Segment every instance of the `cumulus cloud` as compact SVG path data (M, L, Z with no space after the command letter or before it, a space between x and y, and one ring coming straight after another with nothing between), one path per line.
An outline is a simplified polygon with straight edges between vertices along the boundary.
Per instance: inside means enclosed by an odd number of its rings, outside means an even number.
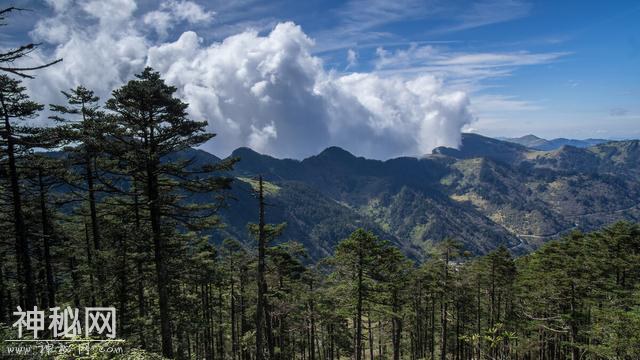
M132 15L137 6L133 0L110 0L105 1L82 1L81 14L58 13L54 20L68 25L63 35L45 38L56 47L52 56L65 58L63 63L44 71L30 91L39 100L47 103L60 101L58 91L81 84L93 89L104 98L148 64L161 72L167 82L177 87L179 96L190 104L189 113L195 119L209 121L209 130L219 135L203 148L224 157L239 146L249 146L258 151L281 157L300 158L315 154L329 146L341 146L359 155L376 158L387 158L403 155L423 155L437 146L457 146L460 141L460 129L473 120L468 99L465 93L448 89L438 77L421 74L407 76L366 73L341 74L325 69L321 59L311 53L315 43L299 26L290 22L277 24L269 33L262 35L255 31L244 31L214 43L205 43L194 31L186 31L172 42L152 41L145 26L146 18L137 19ZM186 21L201 21L192 8L182 15L172 11L171 17L179 16ZM90 26L79 26L73 21L80 15L99 20ZM101 17L102 11L118 7L114 20ZM183 4L188 2L169 1L163 4ZM33 36L38 36L37 26Z
M343 94L352 94L364 111L360 116L350 121L348 112L339 116L340 121L334 135L341 141L349 142L348 138L342 138L343 134L349 137L368 131L370 136L362 142L364 152L375 152L376 147L384 144L386 150L398 154L424 154L439 146L457 147L459 145L461 128L473 120L469 110L469 100L464 92L448 92L443 89L441 81L432 76L424 75L410 79L395 77L381 77L377 75L357 73L336 79L338 88ZM349 97L341 96L340 100L352 101ZM342 104L342 109L348 108L348 104ZM351 130L343 133L344 126Z
M278 156L299 157L314 154L331 145L342 146L361 155L379 158L401 155L414 155L428 153L433 147L442 145L457 146L461 127L471 121L467 98L463 93L447 93L438 80L429 76L406 79L398 77L384 78L371 74L336 75L324 70L321 60L310 53L314 42L294 23L280 23L265 37L253 32L246 32L229 37L220 43L207 46L202 44L194 32L186 32L177 41L152 47L148 51L148 64L162 72L168 81L181 89L181 95L191 106L191 112L195 117L208 119L212 130L221 135L211 145L213 149L227 153L239 146L248 145L257 150Z
M192 1L183 0L179 1L173 0L169 0L161 3L160 8L146 14L143 18L144 24L153 27L158 35L163 38L167 36L168 31L178 22L186 21L190 24L205 23L211 21L215 13L211 11L207 11L198 4Z
M98 19L102 28L112 30L112 31L121 30L123 25L126 25L133 13L137 8L136 2L132 0L110 0L106 1L98 0L91 0L89 1L82 1L80 4L83 10L90 15Z

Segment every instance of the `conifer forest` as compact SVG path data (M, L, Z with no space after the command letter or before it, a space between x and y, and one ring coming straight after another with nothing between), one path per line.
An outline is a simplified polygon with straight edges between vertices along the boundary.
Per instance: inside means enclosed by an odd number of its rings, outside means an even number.
M518 359L527 360L578 359L640 359L640 226L632 221L613 221L588 231L569 230L525 253L500 244L485 252L470 248L458 236L445 234L427 245L409 250L365 223L353 226L325 256L310 255L306 239L284 240L291 223L273 221L278 206L270 202L276 186L267 171L240 180L234 169L245 160L239 155L213 161L198 161L191 150L207 142L219 141L205 120L190 117L187 104L157 70L141 67L136 76L116 87L108 98L99 98L93 90L80 83L74 88L59 88L65 102L44 105L28 95L26 84L38 84L40 71L68 60L63 58L22 68L19 63L40 45L28 44L0 53L0 344L0 358L109 359L308 360L438 359L443 360ZM16 335L16 309L34 309L115 307L118 354L99 351L111 343L94 343L86 354L71 353L8 355ZM228 208L243 215L246 240L226 235L226 218L219 214ZM342 221L336 217L333 227L325 224L326 233L342 231ZM18 9L8 7L1 11L2 22L7 22ZM239 185L247 199L240 206L233 192ZM33 121L46 112L49 121L45 127ZM38 333L38 339L52 338L51 328ZM37 339L24 329L22 339Z

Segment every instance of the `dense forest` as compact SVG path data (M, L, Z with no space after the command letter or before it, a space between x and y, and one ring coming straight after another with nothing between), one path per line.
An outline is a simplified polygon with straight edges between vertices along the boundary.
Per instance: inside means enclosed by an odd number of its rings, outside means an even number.
M516 259L503 246L483 257L474 257L454 239L440 239L420 263L365 229L359 229L338 244L332 256L312 262L300 243L278 241L287 224L269 224L270 205L265 198L265 184L261 177L252 180L256 207L243 210L255 215L255 222L246 225L255 243L213 238L208 229L225 226L217 215L222 207L233 206L228 190L235 185L229 173L239 158L197 165L184 151L216 138L206 131L207 122L190 120L186 104L177 97L175 88L166 84L159 73L147 68L103 101L84 86L62 91L67 103L49 105L52 125L40 127L32 125L45 106L30 99L21 80L33 69L0 67L0 96L0 339L14 339L15 309L112 306L117 309L118 338L125 339L123 358L235 359L239 360L286 359L323 360L348 359L640 359L640 228L636 224L620 222L588 234L575 232ZM3 66L33 48L27 47L14 54L0 54ZM95 351L89 358L113 357ZM198 193L198 203L187 201ZM60 354L59 359L76 357Z

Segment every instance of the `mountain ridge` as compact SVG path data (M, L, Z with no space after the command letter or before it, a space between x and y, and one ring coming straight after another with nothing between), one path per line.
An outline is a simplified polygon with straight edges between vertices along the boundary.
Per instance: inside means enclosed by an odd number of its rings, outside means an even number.
M568 145L552 151L538 151L516 144L475 134L463 134L460 149L440 148L422 157L400 157L382 161L363 158L337 147L328 148L318 154L301 160L279 159L244 148L237 149L231 155L240 159L231 175L237 178L250 179L260 175L278 191L267 196L272 206L267 210L268 222L287 222L289 226L279 241L298 241L305 244L313 258L320 258L331 252L336 243L357 227L365 227L393 242L406 252L417 258L447 236L461 240L465 249L473 253L484 254L503 244L517 254L526 253L548 240L573 229L589 230L620 219L636 221L640 219L639 148L637 140L604 143L587 148L579 148ZM245 223L256 221L253 211L255 200L248 195L250 184L238 179L233 191L236 199L221 214L228 226L215 236L217 241L226 236L250 243Z
M528 134L521 137L512 138L504 137L497 138L500 140L519 144L531 149L545 151L554 150L566 145L581 148L586 148L597 145L613 141L615 140L600 139L596 138L580 139L557 138L551 139L545 139L532 134Z

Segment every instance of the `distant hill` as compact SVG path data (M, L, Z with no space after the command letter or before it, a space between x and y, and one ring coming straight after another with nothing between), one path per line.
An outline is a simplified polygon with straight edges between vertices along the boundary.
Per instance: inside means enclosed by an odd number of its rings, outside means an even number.
M556 138L551 140L547 140L530 134L517 138L500 138L502 140L522 145L528 148L538 150L546 151L558 149L563 146L567 145L579 148L585 148L611 141L612 140L600 139L587 139L581 140L561 138Z
M447 237L460 240L468 251L482 255L500 245L505 245L515 253L526 253L543 242L574 229L590 230L620 219L640 221L640 147L638 141L609 142L586 148L580 148L566 145L552 151L538 151L513 143L471 134L463 134L461 149L439 148L423 158L404 157L382 161L357 157L336 146L301 161L275 158L242 147L231 155L241 159L232 174L236 179L229 207L221 212L227 227L214 234L214 241L220 241L226 237L234 237L251 244L245 225L257 220L257 206L251 190L259 173L267 180L268 222L287 222L288 226L280 241L296 240L304 244L313 258L320 258L331 253L334 246L356 228L362 226L395 243L410 255L417 257L435 243ZM213 155L201 151L194 153L204 161L218 161Z

